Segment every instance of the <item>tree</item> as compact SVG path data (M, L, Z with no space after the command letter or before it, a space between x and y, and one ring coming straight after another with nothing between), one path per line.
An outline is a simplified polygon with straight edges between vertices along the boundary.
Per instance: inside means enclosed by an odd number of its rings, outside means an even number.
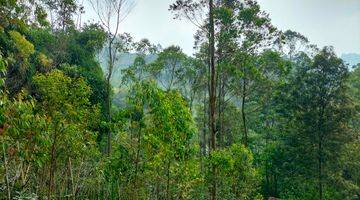
M200 27L203 27L198 23L204 23L198 21L198 15L202 13L202 6L205 5L208 10L208 22L206 22L206 28L202 29L207 33L208 43L208 55L209 77L209 127L211 136L210 139L210 147L211 151L216 150L216 121L215 117L216 111L216 77L215 54L215 23L214 18L215 14L214 8L214 4L213 0L209 0L208 2L200 0L201 1L185 1L179 0L170 6L170 9L179 13L177 16L183 15L192 22ZM216 199L216 182L214 178L211 190L211 199ZM213 169L213 173L217 173L214 167Z
M5 83L4 75L6 74L6 64L4 60L3 59L1 52L0 53L0 96L1 94L0 101L0 135L3 135L4 130L5 132L5 127L4 123L5 119L4 116L5 108L4 104L5 100L7 100L4 93L3 86ZM11 199L11 193L9 184L9 180L7 172L7 162L5 157L5 155L3 159L5 171L5 179L7 190L7 198L10 199ZM4 142L3 145L4 147Z
M145 38L135 42L129 33L120 34L121 24L133 7L135 0L90 0L99 20L99 24L82 24L83 2L75 0L0 0L0 199L231 199L342 199L347 200L358 199L360 195L359 118L360 97L359 68L349 69L330 47L320 50L301 34L290 30L282 32L272 25L269 15L262 10L256 0L175 0L170 8L176 18L185 18L199 28L195 36L195 54L189 57L175 44L164 49ZM120 58L135 59L129 66L116 66ZM47 13L51 20L52 28L47 21Z
M11 92L10 95L12 96L20 92L23 87L29 87L30 81L28 77L32 72L32 66L30 62L30 56L35 53L34 45L26 39L24 35L14 30L9 31L9 35L12 41L12 51L15 53L10 52L6 52L10 54L8 63L9 65L7 73L6 86L7 90Z
M76 13L78 9L80 9L78 4L76 0L46 0L44 1L50 13L51 22L52 30L59 29L62 31L67 31L69 28L74 27L75 24L73 18L74 14Z
M348 94L352 99L355 106L356 110L350 124L355 136L353 140L344 147L340 159L343 166L343 173L337 177L339 183L341 184L338 186L344 188L342 192L344 196L355 199L360 197L360 189L359 185L360 181L360 175L357 169L360 162L360 158L358 153L360 145L359 134L360 136L360 124L359 120L360 110L360 63L354 70L350 72L350 76L348 80L348 88L349 86Z
M257 193L257 189L259 181L258 171L252 166L253 157L250 151L242 145L237 145L235 144L230 147L231 148L219 150L214 151L208 159L207 162L210 165L215 165L218 170L218 176L217 180L218 184L218 199L262 199L260 195Z
M45 130L49 133L48 138L50 145L46 149L49 156L48 187L47 198L51 199L53 195L57 190L56 184L58 167L61 164L59 160L66 160L71 165L71 160L77 158L77 156L90 156L93 150L95 139L95 135L91 130L91 126L95 125L98 118L98 111L96 107L91 106L89 99L91 91L82 78L72 79L64 74L60 71L55 70L50 73L45 75L40 74L34 77L34 85L37 97L39 102L38 107L39 112L46 117L46 126ZM75 186L73 182L73 186L72 195L75 195ZM69 169L72 170L70 166Z
M133 85L134 83L150 79L152 75L153 77L156 70L159 74L159 71L156 66L155 69L151 69L151 65L147 60L147 56L152 56L156 54L160 51L161 47L153 44L147 39L142 39L138 42L136 42L132 44L134 50L136 54L133 64L126 68L121 71L122 73L122 84L129 86Z
M190 111L185 101L178 92L172 90L168 91L164 91L157 86L155 82L145 80L133 84L130 89L127 106L121 113L121 125L128 134L118 134L122 137L116 144L114 155L111 159L109 173L111 179L119 179L123 181L118 183L120 188L124 188L124 193L118 198L132 198L137 199L147 197L159 199L171 199L173 198L186 199L190 198L197 183L197 166L194 157L194 147L191 140L196 130L191 115ZM118 156L122 156L124 160L119 160Z
M179 87L180 80L182 79L182 72L187 63L187 56L181 51L180 47L170 46L159 53L158 57L155 62L150 64L147 70L158 82L164 89L169 91Z
M299 52L304 52L309 45L308 46L309 41L306 37L299 33L291 30L288 30L283 33L282 32L280 36L277 40L276 43L279 47L280 52L283 52L284 55L288 57L288 59L292 61L296 56L296 54L301 53Z
M236 88L240 91L241 103L241 108L243 127L243 142L245 146L248 146L248 133L247 110L246 111L247 104L250 100L251 94L255 88L251 88L256 84L256 79L260 76L265 76L259 71L263 69L256 64L256 57L264 47L271 45L277 34L276 28L272 24L267 14L259 9L261 8L256 1L249 0L239 3L236 8L237 12L236 19L234 22L238 28L236 36L238 42L237 46L238 49L234 60L236 63L237 72L240 76L235 78L238 88ZM242 81L236 81L240 79ZM266 72L265 68L264 72Z
M286 108L283 116L288 118L288 132L283 137L286 162L284 166L283 176L289 175L289 182L283 183L283 191L284 197L308 198L312 195L319 199L325 199L340 195L333 186L334 180L334 175L341 172L342 168L339 160L341 149L352 140L354 136L349 125L350 120L354 113L353 107L351 101L346 94L347 89L346 82L349 74L346 66L341 59L337 58L332 48L326 47L311 60L306 56L298 62L299 66L296 73L288 85L289 89L281 98L285 99ZM291 187L298 185L298 191L291 191ZM306 180L306 185L302 182Z
M360 75L360 65L359 63L351 73L349 79L349 92L354 101L358 104L360 101L360 92L359 87L360 89L360 83L359 79Z
M106 83L106 110L107 122L110 123L111 119L111 106L112 102L111 97L111 79L114 71L115 63L118 53L127 50L127 46L129 37L123 38L122 39L119 44L115 44L119 41L116 41L119 31L121 22L125 19L130 12L134 5L134 0L107 0L103 1L99 0L89 0L94 10L97 14L102 26L105 28L107 35L107 52L108 56L107 65L107 69L105 77ZM111 130L108 130L107 143L107 147L106 152L110 155L111 149ZM115 24L115 29L113 30L112 28Z

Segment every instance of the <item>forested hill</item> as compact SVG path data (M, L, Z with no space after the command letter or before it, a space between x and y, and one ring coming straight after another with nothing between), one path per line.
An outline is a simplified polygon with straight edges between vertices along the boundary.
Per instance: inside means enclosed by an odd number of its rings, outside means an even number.
M360 54L352 53L348 53L350 54L344 54L340 57L344 60L344 62L350 65L351 66L355 66L360 63Z
M280 31L255 0L174 0L165 12L171 12L176 20L185 20L191 25L196 25L194 55L188 55L176 44L162 48L147 39L135 40L129 33L121 33L124 21L133 7L134 0L89 0L92 11L87 10L77 0L0 0L0 199L45 199L198 200L360 200L360 63L350 70L348 65L337 56L332 46L318 47L303 34L292 30ZM81 23L84 12L90 12L96 16L91 23Z
M133 64L138 55L135 53L120 53L115 62L116 70L115 68L113 76L111 82L111 83L113 87L117 87L121 86L122 75L122 71ZM97 59L99 62L103 71L106 73L107 72L108 60L107 62L108 53L105 47L97 56ZM146 55L145 57L145 61L146 63L150 63L156 60L157 56L156 54L152 55Z
M117 87L121 85L121 81L122 75L121 71L126 68L132 65L136 59L137 55L136 53L123 53L118 56L115 66L116 65L117 67L115 71L114 70L114 75L112 79L112 86ZM351 54L342 54L341 57L342 60L351 67L360 64L360 55L358 54L353 53ZM107 52L105 47L97 56L99 62L103 71L106 72L107 70ZM156 60L157 56L157 55L153 54L155 55L146 55L146 63L150 63Z

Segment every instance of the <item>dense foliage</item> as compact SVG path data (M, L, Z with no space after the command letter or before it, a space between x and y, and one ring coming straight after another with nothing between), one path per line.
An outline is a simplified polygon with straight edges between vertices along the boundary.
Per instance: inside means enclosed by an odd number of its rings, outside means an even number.
M360 198L360 64L352 69L336 56L332 47L316 48L305 36L290 30L283 32L273 26L269 17L254 0L232 1L177 0L170 7L176 18L185 18L198 25L199 29L195 36L196 55L188 56L176 45L162 49L145 38L136 43L130 35L111 32L111 18L123 17L120 8L126 5L124 0L98 1L93 8L107 8L109 12L102 13L105 21L91 24L78 23L73 17L84 13L83 6L74 0L0 0L0 199L237 199L319 199L354 200ZM124 58L124 53L136 57L130 66L117 66L117 60ZM146 56L154 57L150 63ZM112 76L119 73L122 77Z

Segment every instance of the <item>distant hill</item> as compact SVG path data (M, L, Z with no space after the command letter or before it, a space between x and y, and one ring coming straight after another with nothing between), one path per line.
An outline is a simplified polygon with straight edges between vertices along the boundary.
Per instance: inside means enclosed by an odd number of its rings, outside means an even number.
M343 59L345 62L346 63L350 65L350 66L354 66L360 63L360 54L354 53L350 53L346 54L342 54L341 59Z
M115 67L112 79L112 85L116 88L120 86L122 77L121 70L124 69L133 64L134 61L137 56L136 54L132 53L125 53L121 55L120 55L118 59L115 64ZM98 56L99 61L104 72L106 71L107 61L107 53L106 51L102 51ZM157 55L147 55L145 59L147 63L149 63L155 61L157 57Z
M112 85L116 88L120 86L121 82L121 78L122 74L121 75L121 70L133 64L134 61L137 55L133 53L125 53L119 56L119 58L115 64L115 68L112 80ZM349 53L347 54L342 54L341 59L343 59L345 63L349 64L350 67L354 66L360 63L360 54L354 53ZM102 51L98 56L99 61L104 71L105 71L107 60L107 53L106 51ZM147 56L146 57L146 62L149 63L155 61L157 57L157 55L149 55Z

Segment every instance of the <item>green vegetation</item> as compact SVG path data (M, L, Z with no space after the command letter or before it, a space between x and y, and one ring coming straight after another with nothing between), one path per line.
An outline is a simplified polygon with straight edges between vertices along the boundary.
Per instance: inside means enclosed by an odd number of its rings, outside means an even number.
M335 54L332 47L316 48L305 36L290 30L283 33L274 26L255 0L229 1L177 0L170 7L176 18L184 18L198 25L199 29L195 36L196 55L188 56L176 45L162 49L145 38L137 42L128 34L118 34L118 27L131 8L131 0L92 1L93 9L100 15L100 23L80 25L72 19L83 12L83 7L74 0L0 0L0 199L203 199L246 200L276 198L281 199L360 200L360 65L354 66L352 70ZM119 61L127 55L135 61L128 66L118 66ZM115 24L117 32L111 32L110 24ZM206 12L204 19L198 19L202 12ZM50 22L47 13L53 14Z

